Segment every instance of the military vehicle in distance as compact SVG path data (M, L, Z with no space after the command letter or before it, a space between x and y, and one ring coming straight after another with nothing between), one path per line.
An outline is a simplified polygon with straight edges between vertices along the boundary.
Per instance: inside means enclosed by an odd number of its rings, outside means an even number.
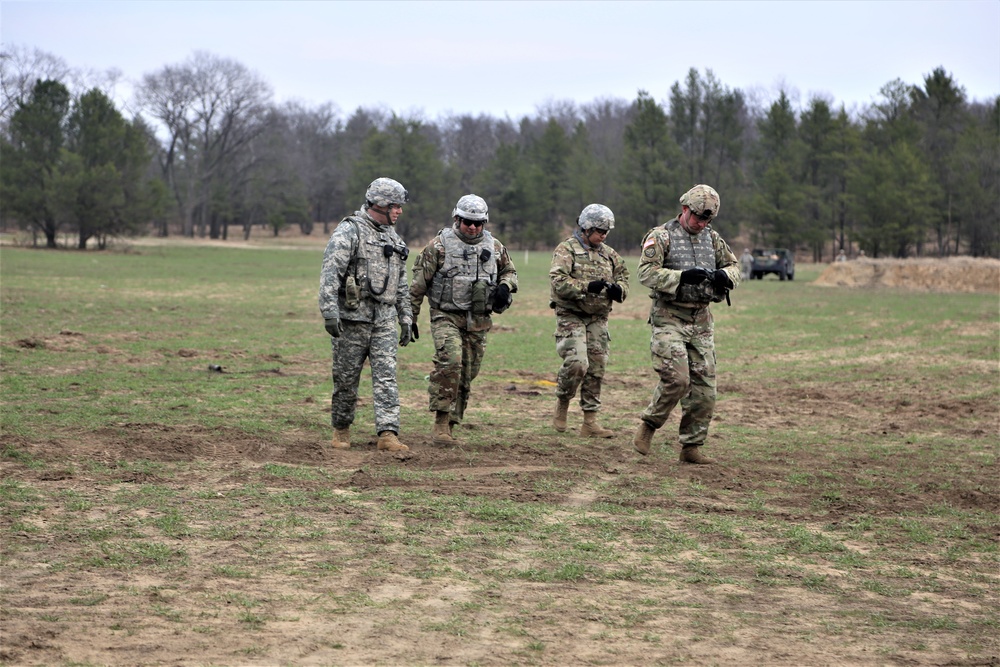
M781 281L794 279L794 255L791 250L779 248L752 249L753 263L751 277L760 280L767 274L772 273L777 275Z

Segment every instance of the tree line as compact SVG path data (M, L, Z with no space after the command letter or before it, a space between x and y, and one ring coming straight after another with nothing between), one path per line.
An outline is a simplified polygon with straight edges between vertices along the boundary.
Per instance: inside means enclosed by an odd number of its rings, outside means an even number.
M81 249L93 238L101 248L111 237L150 232L226 239L233 229L247 237L254 225L267 225L275 234L292 225L305 234L329 233L331 224L360 207L368 182L387 175L405 184L413 199L397 226L405 239L426 239L448 222L453 204L462 194L477 193L489 203L493 230L513 248L550 248L561 239L583 206L596 201L611 206L617 218L613 244L624 251L635 250L646 230L677 215L679 195L698 182L717 188L724 204L715 225L726 237L741 236L753 244L809 250L818 262L842 249L864 249L869 256L1000 256L1000 95L985 102L973 100L944 68L936 68L915 85L897 79L884 84L872 105L850 111L819 95L799 109L785 90L771 102L755 104L745 92L725 85L709 70L692 69L660 101L640 90L634 100L598 99L588 103L550 102L518 120L462 113L432 121L365 106L344 117L333 102L310 107L296 102L276 104L269 84L237 61L203 52L143 76L126 113L112 103L113 73L92 86L50 54L13 49L0 54L3 79L0 113L0 193L3 221L35 232L54 248L59 231L76 233Z

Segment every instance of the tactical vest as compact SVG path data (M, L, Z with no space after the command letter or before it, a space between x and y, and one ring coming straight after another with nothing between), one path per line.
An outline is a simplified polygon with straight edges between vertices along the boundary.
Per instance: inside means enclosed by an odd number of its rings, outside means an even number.
M570 277L576 280L580 280L587 284L594 280L614 281L614 264L612 259L599 248L592 254L574 237L564 243L569 246L573 254L573 264ZM550 298L554 305L573 311L578 311L588 315L604 315L610 312L612 308L612 303L605 291L595 294L586 291L582 301L567 302L558 298L552 293Z
M392 227L384 226L379 230L374 229L370 223L363 219L355 216L348 216L340 223L349 222L353 224L358 240L358 247L356 256L349 267L342 289L345 297L345 307L349 309L361 299L368 299L385 304L395 304L400 271L404 269L405 255L409 253L405 244ZM393 248L391 254L387 257L386 246Z
M664 225L669 239L669 248L664 260L664 268L684 271L691 268L703 268L713 272L716 270L716 258L711 236L711 230L707 227L696 235L692 235L683 229L678 220L674 219ZM710 279L694 285L684 284L679 286L672 301L686 303L695 303L718 302L725 298L724 294L717 294Z
M475 244L469 244L462 240L453 228L443 228L439 235L445 250L445 262L434 275L428 297L430 307L447 312L472 312L478 315L489 313L492 293L497 281L498 270L493 238L489 232L484 230L481 239Z

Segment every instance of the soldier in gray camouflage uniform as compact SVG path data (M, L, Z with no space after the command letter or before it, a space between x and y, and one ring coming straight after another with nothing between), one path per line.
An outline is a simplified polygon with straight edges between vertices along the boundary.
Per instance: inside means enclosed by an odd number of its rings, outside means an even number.
M388 178L376 178L367 189L365 206L339 223L330 238L324 254L319 293L319 305L327 331L331 337L333 385L331 419L334 430L333 449L348 449L350 445L350 427L354 420L360 374L365 360L369 360L372 376L374 410L379 450L398 451L409 449L398 440L400 409L396 370L397 341L396 322L401 328L398 345L406 346L410 341L412 317L407 292L406 267L407 247L393 227L407 201L407 192L399 182Z
M413 315L412 340L419 338L417 319L425 295L430 305L431 330L435 351L428 390L430 410L436 413L432 439L435 444L453 445L458 443L452 431L454 425L462 421L469 399L472 381L477 377L485 351L487 333L492 327L491 313L502 313L510 306L518 285L516 270L503 244L484 229L489 217L487 203L480 197L471 194L461 197L453 211L453 225L441 230L416 259L410 293L410 305Z
M629 288L629 273L620 255L603 241L614 226L614 216L609 208L600 204L591 204L584 208L577 220L577 228L572 236L558 245L554 251L550 268L550 305L555 311L557 320L556 349L563 362L557 377L557 404L552 426L561 433L566 430L569 403L579 390L584 419L580 436L610 438L615 433L598 425L596 418L600 405L601 388L609 353L608 318L614 302L621 302L627 297Z
M741 277L737 258L723 239L707 224L719 214L720 202L718 192L706 185L696 185L680 198L681 212L678 217L649 231L644 238L638 273L640 282L651 289L651 354L659 380L650 403L641 415L641 421L633 439L634 448L643 456L649 453L653 435L666 421L672 409L680 400L682 411L680 427L681 463L708 464L715 462L699 452L705 441L716 403L716 380L713 318L709 309L710 303L727 299L728 291L738 285Z

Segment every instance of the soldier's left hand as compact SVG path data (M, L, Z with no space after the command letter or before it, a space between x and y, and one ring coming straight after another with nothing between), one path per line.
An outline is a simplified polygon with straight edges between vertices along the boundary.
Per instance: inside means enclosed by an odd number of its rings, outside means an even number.
M617 284L613 283L607 283L607 293L608 297L614 301L621 303L623 300L623 295L624 295L622 287Z
M506 283L500 283L494 294L492 311L498 314L501 314L510 307L512 300L510 289Z
M713 279L713 286L717 289L732 289L735 285L724 269L718 269L714 272Z
M399 341L399 345L403 347L407 346L411 341L411 324L401 324L401 331Z

